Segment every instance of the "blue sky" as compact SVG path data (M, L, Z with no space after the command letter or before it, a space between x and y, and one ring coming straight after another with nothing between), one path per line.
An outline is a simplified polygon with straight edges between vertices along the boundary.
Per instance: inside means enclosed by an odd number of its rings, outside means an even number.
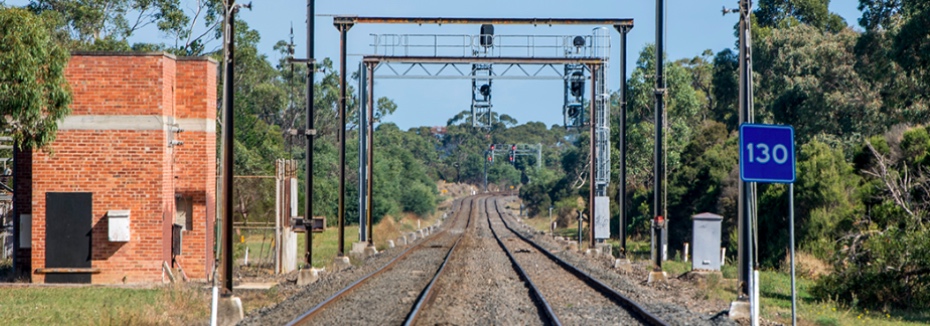
M646 44L655 42L655 2L639 0L608 1L604 0L582 0L574 1L542 0L501 1L487 0L452 1L420 0L316 0L315 49L317 59L331 57L338 69L339 34L332 24L332 15L455 17L585 18L634 18L634 27L628 35L628 71L632 71L639 53ZM445 125L448 118L470 107L471 91L470 80L404 80L376 78L375 95L392 98L398 105L398 111L386 119L404 129L417 126ZM722 6L736 7L738 0L667 0L666 52L669 60L694 57L708 48L715 52L734 45L733 27L737 20L736 15L721 16ZM562 81L495 80L493 90L494 110L512 116L520 122L541 121L548 125L561 123ZM287 40L290 27L294 26L298 57L306 57L306 0L253 0L253 9L240 12L239 17L261 33L260 49L275 63L279 57L272 49L277 40ZM348 70L355 71L361 54L371 54L371 34L478 34L478 26L460 25L358 25L349 30L347 47L349 55ZM595 26L535 26L495 26L495 34L588 35ZM619 88L619 34L611 29L611 65L608 81L611 91ZM856 26L858 0L832 0L830 9L845 18L848 24ZM132 41L169 42L156 32L146 31L137 34ZM9 5L19 5L29 2L25 0L6 0ZM191 0L182 0L182 6Z
M317 58L330 57L337 63L339 52L339 35L328 15L456 17L597 18L634 18L634 27L628 35L628 71L632 70L639 53L646 44L655 42L655 2L642 0L606 1L579 0L575 1L539 0L506 1L482 0L455 1L415 0L352 0L332 1L316 1L315 52ZM470 108L471 84L466 80L404 80L376 78L375 95L392 98L398 105L398 110L385 120L394 122L403 129L418 126L444 125L449 118L459 112ZM667 0L666 52L671 60L699 55L705 48L716 52L734 45L733 27L737 20L735 15L722 16L721 10L724 5L735 7L737 0ZM495 111L511 115L520 122L541 121L548 126L562 122L561 112L563 103L562 82L553 80L534 81L526 80L496 80L493 85L493 102ZM298 56L306 56L305 0L267 0L253 2L252 12L244 11L239 15L262 34L262 48L270 50L277 40L286 39L292 21L295 27L295 40ZM349 31L347 49L350 54L372 53L370 34L414 34L478 34L478 26L460 25L363 25L356 25ZM525 26L495 26L495 34L589 35L595 26ZM619 34L611 29L611 64L608 84L613 91L619 88ZM856 0L833 0L830 9L842 15L852 26L859 15ZM348 69L353 72L360 57L349 57ZM277 54L268 54L273 60Z

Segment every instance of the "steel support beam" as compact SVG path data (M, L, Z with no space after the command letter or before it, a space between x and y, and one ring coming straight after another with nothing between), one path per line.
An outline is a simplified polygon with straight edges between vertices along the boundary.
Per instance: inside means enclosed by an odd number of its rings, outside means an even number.
M750 293L749 283L752 276L753 262L752 220L753 212L752 205L754 197L750 183L739 181L738 210L738 238L738 300L749 300ZM739 10L740 14L739 33L739 71L740 75L739 98L739 123L753 123L752 111L751 46L749 37L750 29L750 14L751 6L749 0L741 0ZM752 301L753 305L758 304Z
M399 63L450 64L583 64L587 65L600 64L604 61L602 58L590 57L586 58L568 57L505 57L449 56L396 56L374 55L368 55L363 57L363 62L395 62Z
M346 164L345 150L346 146L346 125L347 103L347 89L346 82L347 72L346 51L348 30L354 25L351 23L347 23L333 22L340 34L340 59L339 82L340 86L339 109L339 176L338 199L338 243L337 256L341 257L345 256L344 244L345 220L345 188L346 176L345 172Z
M306 148L306 162L305 171L306 177L304 211L304 221L306 226L305 261L308 268L312 268L312 232L313 206L313 183L314 143L315 135L309 131L314 129L314 82L316 66L315 65L307 65L306 114L307 132L305 132L307 141ZM314 29L315 7L314 0L307 0L307 60L313 60L314 56Z
M367 203L368 237L369 246L373 246L373 185L374 153L373 149L374 123L375 100L374 99L374 72L375 64L366 64L368 82L367 86L368 90L367 95L368 105L367 134L368 132L367 143L367 158L368 166L366 178L368 182L367 189Z
M359 64L359 82L358 86L359 100L358 151L358 200L359 242L368 242L368 230L367 226L368 220L367 216L368 186L368 168L369 160L367 147L369 143L367 139L369 134L368 129L368 117L369 103L367 97L368 82L367 65Z
M589 229L589 245L591 249L595 248L596 243L595 234L595 204L597 184L597 177L596 179L597 167L597 115L597 78L592 78L596 75L599 65L592 65L589 67L592 74L590 109L590 113L589 123L590 127L589 152L590 163L589 178L590 181L589 188L588 209L589 213L588 217Z
M615 27L621 35L620 84L620 119L619 123L620 139L620 160L619 165L620 173L620 177L618 189L618 203L620 211L619 231L618 235L620 239L620 254L626 257L626 227L627 223L626 180L627 129L626 127L627 99L626 58L627 54L627 35L632 26L618 26Z
M633 19L609 18L494 18L477 18L455 17L372 17L350 16L336 16L333 23L344 24L417 24L419 25L430 24L440 25L447 24L492 24L503 25L507 24L540 25L614 25L633 26Z
M656 0L656 68L654 92L655 102L654 119L655 123L654 166L654 198L653 205L654 219L653 223L654 243L653 251L654 255L654 272L662 272L662 230L665 220L663 209L664 205L664 155L663 137L664 119L664 96L665 92L664 59L664 0Z

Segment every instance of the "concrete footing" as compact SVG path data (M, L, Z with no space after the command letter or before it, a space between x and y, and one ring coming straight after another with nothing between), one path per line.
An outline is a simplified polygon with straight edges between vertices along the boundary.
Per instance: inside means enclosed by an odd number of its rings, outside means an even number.
M730 306L729 313L729 318L734 320L738 319L742 319L746 320L750 319L750 304L748 300L738 300L732 302Z
M377 248L371 245L370 245L365 247L363 253L365 257L370 257L375 255L378 254Z
M417 232L411 232L408 236L410 242L417 240Z
M648 284L652 284L665 283L667 280L667 276L666 272L662 271L653 271L649 273L649 275L647 281Z
M352 244L352 248L350 252L352 254L364 254L364 251L368 244L367 242L356 242Z
M626 269L630 268L632 264L631 263L629 259L624 258L614 259L613 269Z
M333 263L335 271L340 271L350 267L352 265L348 256L336 256L334 259Z
M322 271L314 268L298 270L297 285L300 286L305 286L314 283L319 280Z
M611 245L608 243L597 243L596 248L600 250L600 251L603 256L613 258L612 249Z
M396 244L399 246L406 246L407 244L407 239L405 236L401 236L401 237L397 239Z
M219 297L218 302L217 311L217 325L226 326L230 326L235 325L244 318L244 312L241 300L240 298L233 296L224 296Z
M394 248L395 246L395 244L393 240L388 240L388 248Z

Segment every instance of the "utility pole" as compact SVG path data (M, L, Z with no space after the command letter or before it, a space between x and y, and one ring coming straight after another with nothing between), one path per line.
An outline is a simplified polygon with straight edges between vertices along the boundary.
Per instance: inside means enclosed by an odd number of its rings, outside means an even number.
M754 194L750 183L740 181L739 186L739 220L738 224L739 240L739 261L738 265L739 273L739 283L738 300L748 300L751 306L759 304L750 300L753 258L752 223ZM751 5L751 0L740 0L740 13L739 36L740 52L739 69L740 73L739 104L739 124L754 122L752 111L752 83L750 23Z
M233 209L232 196L233 179L234 119L234 97L233 93L234 73L234 20L237 9L234 0L227 0L225 5L224 34L224 66L222 126L222 185L220 197L222 201L222 213L221 217L222 229L222 245L221 249L223 265L221 274L223 295L230 296L233 290L233 278L232 213Z
M618 202L620 210L620 222L618 235L620 239L620 254L626 257L626 242L627 206L625 190L626 190L626 158L627 150L626 123L627 101L626 59L627 49L627 35L632 27L628 26L616 25L615 27L621 34L620 87L620 118L619 127L621 138L619 143L620 149L620 160L619 164L620 174L620 179L618 189Z
M338 199L338 227L339 229L337 258L345 257L344 242L345 220L345 185L346 177L345 173L346 159L345 155L346 139L347 90L346 85L347 70L346 61L347 32L352 27L353 23L345 23L333 22L340 33L340 60L339 83L340 87L339 106L339 176Z
M307 74L306 105L306 114L307 130L305 133L307 139L306 154L306 162L305 171L306 175L305 196L305 215L304 219L306 227L306 245L305 260L308 268L312 268L312 238L313 216L313 174L315 127L314 126L314 94L315 64L308 64ZM307 0L307 59L311 61L314 57L314 37L315 9L314 0Z
M730 318L749 318L753 320L753 306L759 302L751 302L751 285L753 276L753 238L752 217L755 211L753 204L755 196L751 183L741 181L739 183L738 212L738 279L737 300L731 303ZM752 81L750 17L752 5L750 0L740 0L738 9L731 9L723 8L723 14L732 13L739 13L740 17L738 34L739 42L739 124L753 123L753 100Z
M655 102L654 119L655 123L654 166L654 194L653 207L654 217L652 230L654 239L652 250L654 258L654 266L653 271L650 275L650 280L657 281L665 279L662 270L662 232L665 222L663 214L664 200L664 167L663 160L664 96L666 91L664 76L664 0L656 0L656 68L654 92Z

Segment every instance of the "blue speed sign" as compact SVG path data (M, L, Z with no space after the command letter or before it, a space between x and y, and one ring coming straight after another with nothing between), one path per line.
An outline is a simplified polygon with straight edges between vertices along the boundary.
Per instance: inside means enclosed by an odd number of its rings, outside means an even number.
M796 177L795 171L794 131L791 126L756 124L741 124L740 129L740 176L743 181L748 182L777 183L793 183Z

